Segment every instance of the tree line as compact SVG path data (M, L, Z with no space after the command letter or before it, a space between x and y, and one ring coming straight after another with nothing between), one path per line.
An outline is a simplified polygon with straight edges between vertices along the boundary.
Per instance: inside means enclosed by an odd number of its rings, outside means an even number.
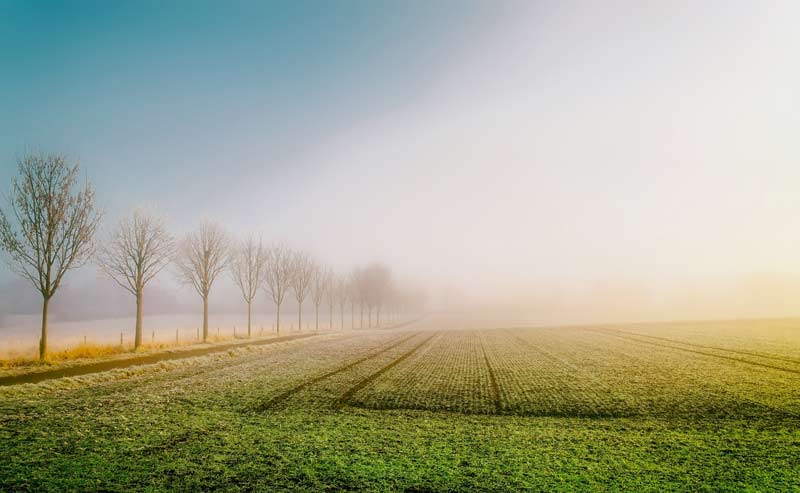
M78 183L79 165L58 154L29 153L17 160L18 175L13 178L7 208L0 208L0 247L11 270L30 282L42 296L41 333L39 347L39 359L46 359L49 302L62 284L66 273L94 261L103 273L135 298L136 310L134 349L142 345L144 296L146 285L172 264L178 281L193 288L203 302L203 342L208 341L209 299L216 281L227 272L247 305L247 336L252 336L252 305L262 291L275 306L275 329L281 334L281 307L289 293L298 305L297 317L298 329L302 328L303 303L309 300L315 307L315 328L319 331L320 309L327 303L330 328L335 327L334 310L339 308L340 328L344 328L345 313L349 304L351 328L355 328L356 313L358 309L359 328L381 326L381 317L395 319L403 309L416 301L417 295L398 289L387 266L377 263L341 275L314 260L307 251L292 249L283 243L266 244L252 236L236 241L216 223L204 220L197 229L178 239L169 232L164 219L152 210L138 209L120 220L103 240L95 239L104 213L96 206L94 189L89 182Z

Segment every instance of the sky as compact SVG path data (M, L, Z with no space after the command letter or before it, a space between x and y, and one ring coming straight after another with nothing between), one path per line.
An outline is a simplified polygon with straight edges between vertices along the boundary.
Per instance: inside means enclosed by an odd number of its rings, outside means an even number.
M527 312L533 322L553 322L799 315L800 307L800 145L800 30L800 3L791 1L677 1L516 1L92 2L0 2L0 183L6 191L18 157L31 149L65 153L79 162L106 212L104 229L139 205L157 206L178 235L194 227L203 217L221 222L234 236L254 233L307 250L339 271L376 259L390 264L396 276L412 279L469 307ZM73 286L102 282L91 265L73 277ZM161 288L166 296L191 297L171 284L166 273ZM16 286L10 271L0 269L0 286ZM13 305L28 304L15 292Z

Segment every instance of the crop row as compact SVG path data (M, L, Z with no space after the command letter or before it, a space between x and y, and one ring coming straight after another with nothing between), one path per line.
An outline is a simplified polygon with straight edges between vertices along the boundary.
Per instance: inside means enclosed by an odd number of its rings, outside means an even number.
M624 408L618 397L594 377L558 354L544 349L537 344L507 331L485 331L483 335L489 360L495 371L500 392L503 412L513 414L563 416L598 416L619 414Z
M352 397L351 402L361 406L376 409L394 409L398 408L438 410L475 413L495 413L497 397L493 395L490 372L483 358L480 339L475 331L450 331L443 333L429 344L417 351L410 357L367 385Z
M612 329L667 339L688 344L718 348L724 350L762 355L762 356L783 358L800 362L800 322L794 320L722 321L634 324L619 326L606 326Z
M796 393L800 380L797 375L776 370L655 345L580 329L518 330L518 335L545 350L553 352L578 367L618 397L624 403L623 414L685 416L710 415L743 417L768 413L794 413L799 412Z

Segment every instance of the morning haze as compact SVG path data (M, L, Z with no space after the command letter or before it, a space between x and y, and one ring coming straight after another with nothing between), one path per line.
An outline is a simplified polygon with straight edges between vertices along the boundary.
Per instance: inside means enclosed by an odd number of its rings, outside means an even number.
M800 1L475 0L53 1L1 0L0 5L0 458L0 491L799 491L800 472L800 193Z
M795 315L786 301L800 294L794 183L798 178L796 138L786 130L797 123L797 66L779 62L798 42L791 2L767 11L746 2L729 4L723 13L709 6L646 6L631 2L616 10L561 2L513 4L353 5L337 13L251 6L242 12L202 4L188 12L177 5L160 7L161 15L131 4L69 10L58 22L32 6L6 4L3 50L11 65L4 79L3 179L15 173L15 159L30 149L62 152L81 162L82 172L98 189L98 204L108 212L104 228L136 206L155 205L176 233L190 230L202 216L221 221L235 234L257 231L266 239L291 241L341 268L379 258L438 295L451 284L473 303L512 305L530 322L607 321ZM68 283L69 289L92 289L95 267L89 266ZM170 297L185 298L166 278L161 284ZM15 290L13 276L2 273L4 292ZM29 303L17 297L8 314Z

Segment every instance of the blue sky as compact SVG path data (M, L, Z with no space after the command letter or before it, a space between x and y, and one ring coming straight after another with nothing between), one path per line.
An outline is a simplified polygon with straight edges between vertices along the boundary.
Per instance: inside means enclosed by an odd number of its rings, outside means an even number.
M267 191L291 171L292 157L354 122L401 105L422 93L453 48L492 24L493 8L468 2L191 2L3 2L0 6L0 59L4 71L0 81L0 158L3 178L8 176L14 157L28 148L62 151L79 158L111 210L129 207L131 201L163 201L176 186L191 180L192 186L182 187L182 199L191 203L221 186L235 189L242 177L258 177ZM132 190L137 183L147 187Z
M80 160L107 213L104 229L137 205L157 205L178 235L204 217L222 222L235 236L252 232L308 250L340 271L371 260L386 260L399 275L422 280L434 290L449 284L479 299L556 307L562 322L579 313L594 320L785 314L798 312L791 300L800 298L800 165L800 3L793 0L758 2L735 0L642 2L637 0L438 1L149 2L0 2L0 185L13 176L14 158L30 148L65 153ZM82 277L97 277L96 268L88 267ZM166 274L164 284L183 295ZM0 269L0 282L11 275Z

